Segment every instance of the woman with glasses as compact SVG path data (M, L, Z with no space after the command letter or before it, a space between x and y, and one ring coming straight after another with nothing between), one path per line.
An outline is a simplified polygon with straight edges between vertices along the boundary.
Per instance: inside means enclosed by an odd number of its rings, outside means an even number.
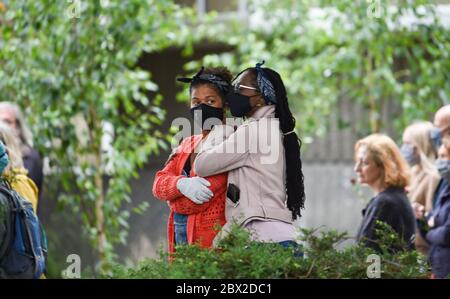
M155 178L153 186L153 193L156 198L167 201L171 211L168 222L168 248L169 254L174 253L176 245L197 244L204 248L210 247L219 227L223 226L225 222L225 196L227 180L227 175L225 171L213 175L199 176L194 170L192 165L199 147L210 132L212 124L222 124L224 117L224 109L225 95L230 91L232 76L226 68L202 68L193 78L181 78L177 80L190 84L190 110L195 122L202 128L202 134L190 136L184 139L170 156L163 169L157 172Z
M438 196L431 213L424 213L424 209L415 208L415 214L420 232L422 236L428 243L430 247L428 258L431 265L433 276L436 278L450 278L450 189L449 185L450 179L450 135L445 135L442 139L442 143L438 151L438 159L436 165L441 176L446 182L446 184L442 191Z
M301 216L300 211L304 205L305 197L300 149L301 143L295 132L295 120L289 108L286 90L280 75L272 69L261 67L264 62L240 72L234 83L234 91L227 96L227 103L233 116L248 118L236 131L225 138L220 130L213 129L205 142L213 146L200 151L194 163L194 169L198 175L209 176L228 171L228 186L226 202L226 223L216 239L215 243L227 235L231 226L235 223L250 231L253 240L265 243L278 243L284 247L297 247L296 232L293 221Z

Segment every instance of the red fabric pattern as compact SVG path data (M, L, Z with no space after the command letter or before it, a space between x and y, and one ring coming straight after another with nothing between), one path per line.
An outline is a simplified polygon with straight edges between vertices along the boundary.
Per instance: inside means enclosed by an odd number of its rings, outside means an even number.
M168 222L168 248L169 254L175 252L174 243L174 227L173 216L174 212L182 214L188 215L187 231L188 241L189 244L198 244L203 248L210 248L213 240L217 233L217 226L222 227L225 223L225 199L227 180L227 174L225 173L212 176L206 178L211 184L210 188L214 195L209 202L200 205L196 204L179 192L176 186L179 179L184 177L181 173L186 162L195 148L202 139L202 135L195 135L185 139L176 150L176 152L166 164L164 168L156 173L153 188L153 193L155 197L161 200L167 201L171 210ZM190 175L192 177L196 176L192 168Z

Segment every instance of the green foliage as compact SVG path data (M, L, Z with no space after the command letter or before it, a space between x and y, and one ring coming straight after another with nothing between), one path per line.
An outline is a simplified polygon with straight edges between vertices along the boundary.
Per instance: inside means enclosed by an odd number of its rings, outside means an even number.
M285 83L293 110L297 115L298 125L305 137L325 134L329 124L327 120L333 115L339 116L338 101L344 99L358 103L369 112L369 118L363 118L364 124L351 124L358 128L360 135L386 130L387 126L382 122L388 101L393 101L399 108L399 113L387 112L399 131L414 120L427 119L442 105L450 100L450 80L448 70L450 66L450 47L449 30L441 25L436 16L435 8L430 1L421 0L407 1L354 1L350 0L336 1L311 1L265 0L261 1L250 1L250 11L255 13L243 26L241 21L231 21L226 25L216 22L206 23L197 32L209 40L222 42L235 48L232 52L208 55L200 61L187 63L186 70L192 72L201 65L227 65L235 72L254 65L257 61L266 60L266 66L274 68L280 73ZM346 127L350 124L339 118L340 127ZM413 18L417 20L415 24L404 25Z
M159 259L148 259L133 267L115 266L111 278L167 278L190 279L237 279L246 278L250 279L275 278L367 278L367 270L371 263L368 259L369 255L374 254L372 250L359 245L352 246L342 250L335 249L337 244L348 239L347 234L334 231L321 232L318 236L315 230L301 229L301 236L305 258L295 257L291 249L285 249L276 244L263 244L250 241L248 232L234 226L230 235L221 242L217 249L209 250L201 249L196 246L184 246L178 247L172 262L167 262L167 254L162 254ZM380 254L381 268L381 278L427 278L429 275L424 257L414 251L403 251L394 254L387 252Z
M51 174L45 179L48 197L58 198L61 208L68 206L82 218L85 230L98 252L100 260L107 263L114 260L114 245L126 242L129 212L123 209L124 204L131 202L129 180L138 175L137 171L148 159L150 154L158 154L161 147L165 147L164 135L155 128L164 120L165 113L160 107L162 97L157 94L158 88L151 80L151 74L134 66L144 51L150 52L159 51L183 40L175 37L186 35L186 20L190 14L190 10L182 9L170 2L161 0L99 1L61 1L43 0L39 1L15 0L5 2L6 8L1 12L0 47L0 100L16 102L23 108L36 137L36 147L48 158ZM142 212L148 204L133 209L137 212ZM109 151L105 145L104 138L110 138Z
M403 239L399 238L396 232L389 225L384 222L377 220L375 230L375 235L379 238L377 242L380 246L380 250L384 253L394 250L404 250L408 247L406 243Z
M364 1L327 1L257 0L248 1L254 17L245 21L239 20L217 21L215 13L203 16L200 24L193 10L180 8L171 1L156 0L100 1L8 0L0 10L0 99L17 102L24 110L36 138L36 147L48 158L51 173L45 181L50 197L57 198L63 208L67 206L83 219L84 229L103 261L114 262L114 245L126 242L129 212L123 209L124 204L131 202L129 181L151 154L157 154L166 144L165 136L156 129L165 117L157 85L151 81L151 74L135 66L143 52L157 52L171 46L183 47L183 55L192 55L195 44L205 41L225 43L236 50L229 52L205 56L202 61L192 61L185 66L186 72L193 72L201 65L226 65L235 73L264 59L267 66L276 69L282 76L303 137L321 135L327 131L329 117L339 112L335 105L343 98L359 103L368 109L370 116L360 134L383 130L382 116L387 101L395 101L401 108L401 114L391 117L399 130L415 119L427 119L436 108L449 99L450 33L437 22L434 7L424 0L396 1L397 10L389 11L390 1L381 1L381 15L373 17L369 12L371 3ZM315 272L319 263L322 269L328 269L325 259L318 258L314 265L290 260L289 265L299 264L300 269L309 269L306 273L293 269L275 274L289 277L290 272L318 278L324 273L333 277L339 276L336 271ZM235 265L230 262L228 273L220 266L207 275L224 277L235 275ZM402 26L403 16L412 16L425 22L414 26ZM334 255L344 263L350 253L359 256L361 249L357 248ZM251 243L245 252L267 252L266 259L277 258L268 253L273 249L255 249ZM102 139L106 136L111 138L111 151L104 152ZM239 267L262 261L247 255ZM243 253L239 246L223 256L235 257ZM263 270L253 273L244 272L243 276L258 277L268 274ZM208 259L219 258L214 252L200 251ZM321 15L309 14L313 8L324 8ZM272 264L282 268L284 262L281 258ZM132 210L142 213L147 203ZM152 261L157 267L169 267L162 262ZM195 249L186 249L187 253L195 255ZM340 121L342 128L350 124Z

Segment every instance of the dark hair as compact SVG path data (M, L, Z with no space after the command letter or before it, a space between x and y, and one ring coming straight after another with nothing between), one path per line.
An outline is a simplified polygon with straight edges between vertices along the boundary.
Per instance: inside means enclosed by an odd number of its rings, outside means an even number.
M286 89L280 75L270 68L263 68L264 72L274 87L276 96L275 115L279 120L280 124L280 128L283 134L290 133L283 136L283 143L285 151L286 167L286 180L287 206L292 213L293 220L297 219L297 216L301 218L301 211L304 207L305 200L304 179L300 151L302 143L295 132L292 132L295 128L296 121L289 108ZM253 85L258 88L256 77L257 73L255 68L249 68L248 70L253 74L254 78Z
M231 86L231 82L233 78L233 77L230 71L225 67L215 67L213 68L204 68L202 74L209 74L217 76L221 78L225 81ZM206 85L210 87L216 91L220 96L222 100L222 103L225 104L225 96L226 96L217 86L212 83L206 81L198 80L199 81L194 81L190 86L190 94L192 91L192 89L201 85Z

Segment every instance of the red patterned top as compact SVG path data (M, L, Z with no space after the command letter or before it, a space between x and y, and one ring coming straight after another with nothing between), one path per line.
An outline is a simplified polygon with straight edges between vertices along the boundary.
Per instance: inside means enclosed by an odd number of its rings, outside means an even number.
M153 186L153 193L156 198L167 201L171 211L168 220L168 249L169 253L175 252L174 243L174 223L173 216L174 212L181 214L188 215L187 228L187 236L189 244L198 244L204 248L210 248L213 240L217 233L217 226L222 227L225 223L225 200L227 180L227 173L224 173L204 178L211 183L210 189L215 195L207 202L200 205L193 202L182 194L176 187L178 180L184 177L181 173L186 162L195 148L202 139L202 135L195 135L183 140L176 150L175 154L171 156L163 169L157 172L155 178ZM193 166L190 173L191 178L196 176Z

